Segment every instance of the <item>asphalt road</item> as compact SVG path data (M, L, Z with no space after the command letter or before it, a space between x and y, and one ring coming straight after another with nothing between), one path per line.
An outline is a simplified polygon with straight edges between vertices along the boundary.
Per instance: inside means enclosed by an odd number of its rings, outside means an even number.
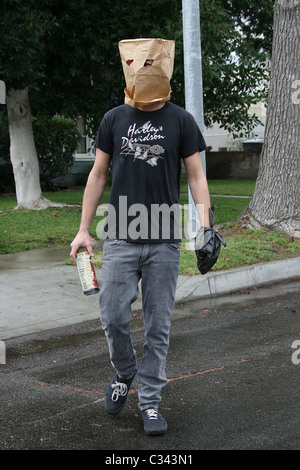
M106 342L98 320L7 341L7 364L0 366L0 450L102 450L102 459L118 459L126 449L129 456L142 455L146 458L148 450L153 459L163 451L184 457L198 450L262 449L295 450L300 448L299 392L300 358L300 337L300 280L243 292L220 299L196 301L177 306L174 313L167 366L168 385L163 389L163 401L159 409L168 422L168 432L163 436L146 436L143 431L141 416L137 406L136 381L125 408L120 415L112 417L103 410L103 397L113 374L108 357ZM134 344L140 359L144 334L141 314L136 311L132 325ZM129 460L121 462L134 467L140 466L143 460L138 463Z

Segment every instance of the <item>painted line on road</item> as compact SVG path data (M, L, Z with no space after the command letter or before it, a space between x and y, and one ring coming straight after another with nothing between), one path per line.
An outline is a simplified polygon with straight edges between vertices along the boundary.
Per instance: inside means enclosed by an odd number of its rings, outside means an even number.
M36 381L28 379L23 379L22 382L27 382L38 385L44 387L55 388L63 390L71 391L75 392L93 394L100 395L104 396L106 392L96 391L98 390L92 390L81 388L68 386L64 386L57 384L53 384L41 381ZM212 372L220 371L224 369L224 365L223 366L210 369L194 372L196 373L183 374L176 377L171 378L167 379L167 383L171 383L171 382L201 375ZM129 394L134 394L138 392L138 388L130 390Z
M202 371L198 371L194 373L192 373L181 375L180 376L168 379L167 378L167 383L173 382L174 381L192 377L205 374L211 372L219 371L225 368L222 366L220 367L209 369Z
M28 382L45 387L62 389L63 390L73 391L83 393L95 394L100 395L104 395L105 392L102 392L93 390L89 390L81 388L74 387L68 386L62 386L58 384L53 384L40 381L36 381L27 379L23 379L23 382Z

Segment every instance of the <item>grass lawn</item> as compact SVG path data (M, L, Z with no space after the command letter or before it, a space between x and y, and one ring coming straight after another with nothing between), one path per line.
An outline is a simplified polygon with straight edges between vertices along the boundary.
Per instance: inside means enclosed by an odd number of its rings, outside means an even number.
M212 180L208 181L209 191L211 195L216 194L223 195L246 196L252 196L255 187L256 179L244 179L242 180ZM188 193L188 184L185 180L181 185L181 193Z
M211 201L215 206L216 223L223 223L224 227L221 232L227 243L227 247L222 249L219 259L213 270L227 269L244 265L296 256L300 256L300 240L292 240L278 233L263 231L256 232L242 229L234 222L238 216L248 204L250 198L213 196L221 194L231 196L251 196L255 185L255 180L215 180L209 182ZM50 246L69 245L77 232L80 221L83 189L75 189L42 194L48 199L73 205L72 207L50 208L41 211L23 210L12 210L16 205L16 197L9 195L0 195L0 225L0 254L17 252ZM181 274L193 275L198 273L195 260L195 254L187 249L183 239L180 269ZM188 204L188 190L187 183L183 182L181 188L181 204ZM101 217L94 217L90 232L93 237L97 239L96 228ZM106 189L103 196L102 203L109 202L109 189ZM101 253L95 256L95 266L101 265Z
M256 231L243 229L238 225L228 228L225 226L220 231L225 239L227 246L222 248L217 262L211 271L217 271L230 269L258 263L278 260L293 257L300 256L300 240L293 240L283 235L278 232L262 230ZM180 273L188 275L200 274L199 273L194 260L195 254L185 248L185 244L183 244L180 265Z

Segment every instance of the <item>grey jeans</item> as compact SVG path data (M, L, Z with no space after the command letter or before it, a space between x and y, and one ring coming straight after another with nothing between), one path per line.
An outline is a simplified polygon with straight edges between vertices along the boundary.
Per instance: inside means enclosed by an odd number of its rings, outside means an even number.
M169 343L170 321L174 306L179 267L180 253L180 243L154 243L150 244L130 243L123 240L113 240L107 239L104 243L102 261L102 277L100 295L100 315L102 324L108 343L111 363L116 370L120 379L130 379L138 370L139 395L139 408L142 410L150 407L157 408L161 400L160 390L166 383L165 366ZM139 297L138 284L141 279L145 333L145 340L141 362L138 368L136 353L132 343L130 324L132 317L131 304Z

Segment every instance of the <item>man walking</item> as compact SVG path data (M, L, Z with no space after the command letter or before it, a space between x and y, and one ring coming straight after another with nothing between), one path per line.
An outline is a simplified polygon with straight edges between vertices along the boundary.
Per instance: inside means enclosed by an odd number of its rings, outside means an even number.
M103 245L100 309L101 322L107 338L111 362L115 370L115 375L108 388L105 399L105 410L111 414L118 414L124 407L133 378L137 373L139 406L146 434L153 435L164 434L167 430L167 423L158 410L161 399L161 389L166 383L165 366L169 343L170 321L174 305L179 266L181 240L177 229L180 222L176 216L176 209L179 205L181 163L183 159L187 172L190 189L195 203L204 205L204 214L202 224L209 227L209 213L210 201L206 178L202 168L200 154L206 147L203 137L192 115L183 109L170 102L170 81L173 70L175 41L159 39L137 39L121 41L119 46L126 83L125 94L125 103L107 112L101 121L96 140L96 158L88 179L83 200L81 224L77 235L71 244L71 256L75 262L77 248L83 245L93 254L89 233L89 228L104 190L108 169L112 166L112 182L110 198L110 207L114 208L116 224L107 229L108 236ZM145 332L145 340L142 359L138 367L130 332L131 305L138 295L138 284L141 278ZM157 208L169 208L166 218ZM126 200L127 214L123 213ZM139 211L138 223L134 218Z

